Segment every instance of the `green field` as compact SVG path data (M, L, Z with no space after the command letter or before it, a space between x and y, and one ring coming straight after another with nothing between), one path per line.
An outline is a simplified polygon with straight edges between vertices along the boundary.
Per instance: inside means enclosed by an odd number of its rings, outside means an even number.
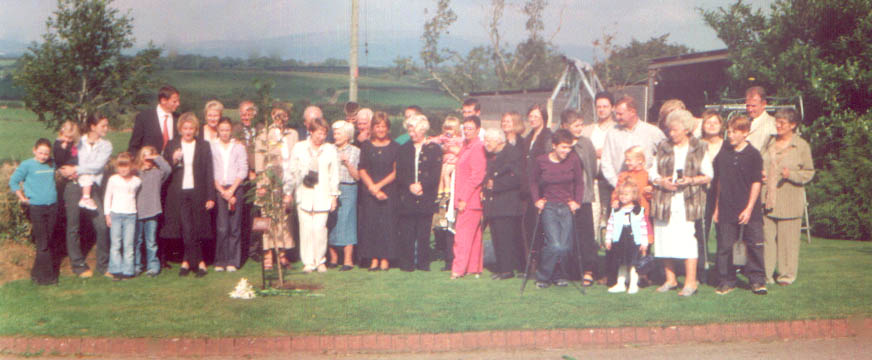
M179 89L183 97L186 92L192 92L219 99L252 97L256 94L253 81L259 79L273 79L276 84L272 94L275 98L286 101L295 101L306 99L314 103L327 103L334 90L348 91L348 78L346 74L304 72L232 71L209 72L205 71L172 71L155 73L155 77L163 83L171 84ZM377 109L381 106L405 106L416 104L426 109L457 109L459 104L449 97L434 89L407 82L363 76L359 78L359 102L365 106L372 106ZM336 98L338 104L344 103L348 99L346 91Z
M676 292L655 293L656 286L644 288L636 295L608 294L605 286L593 286L583 296L574 287L537 289L531 281L523 296L519 296L520 279L492 281L487 270L480 280L470 277L450 281L448 272L369 272L364 269L304 275L298 269L288 276L291 281L322 284L324 289L314 291L321 296L268 297L242 300L229 299L228 294L240 278L246 277L256 285L260 285L260 273L256 263L250 263L237 273L211 273L203 279L177 277L176 271L166 271L156 278L143 277L116 283L101 276L85 280L63 276L58 286L38 287L23 279L0 286L0 336L71 336L156 337L263 336L287 334L341 334L474 331L498 329L533 329L644 326L829 318L872 315L872 285L866 273L872 251L872 243L863 242L815 239L812 245L802 244L799 280L789 287L772 286L768 296L753 295L749 290L738 290L725 296L716 295L712 287L702 285L698 294L690 298L680 298ZM441 267L441 262L434 262L432 269Z
M53 141L56 137L56 132L46 128L43 124L38 122L35 114L23 108L0 108L0 161L11 160L18 161L32 157L32 147L38 138L43 137ZM113 144L113 149L115 153L126 150L130 136L130 132L113 131L106 136Z

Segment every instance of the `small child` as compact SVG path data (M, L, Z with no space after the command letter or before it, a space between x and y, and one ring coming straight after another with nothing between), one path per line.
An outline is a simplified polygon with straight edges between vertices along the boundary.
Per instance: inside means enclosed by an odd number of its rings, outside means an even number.
M77 165L77 158L78 152L77 145L80 139L79 128L78 124L76 122L67 120L63 123L60 128L52 150L52 156L56 167L60 167L66 165Z
M460 121L457 117L451 116L447 116L442 125L442 129L443 133L439 136L430 139L431 141L442 146L443 152L443 162L438 190L438 200L440 201L449 197L451 189L451 178L461 149L463 145L463 139L461 131Z
M639 146L632 146L625 151L625 165L627 169L620 172L617 179L616 189L621 187L623 183L632 182L637 186L640 193L638 200L640 205L645 210L645 220L650 226L649 202L652 197L653 188L650 183L648 173L645 169L646 160L644 149ZM612 208L616 208L619 204L619 192L615 191L612 194ZM649 231L647 235L649 244L653 244L654 240L654 236L653 231Z
M104 197L104 207L107 225L110 229L110 250L109 273L113 276L113 280L132 278L135 274L134 255L134 243L137 218L137 211L136 196L141 184L141 179L133 174L132 165L132 156L125 152L117 156L114 164L116 172L108 180Z
M57 219L57 191L55 185L55 170L51 162L52 143L47 139L41 138L35 144L33 150L34 157L24 161L19 165L9 179L9 187L16 195L22 204L29 206L29 216L32 226L31 230L36 249L36 254L31 273L31 280L38 285L49 285L57 283L57 275L54 270L51 248L51 233Z
M765 296L768 292L765 285L764 264L764 245L762 207L759 196L762 184L763 160L758 150L745 141L750 132L751 122L746 116L736 116L728 122L728 136L729 146L725 145L715 157L713 162L714 172L713 182L715 198L715 207L713 218L718 227L716 263L719 275L719 285L716 290L717 294L724 295L735 289L736 273L733 263L733 246L736 241L742 241L746 244L747 261L743 272L751 283L751 289L754 294Z
M137 217L136 232L134 248L134 266L137 273L142 271L142 264L141 247L145 242L147 276L156 277L160 271L160 262L156 255L157 251L156 235L158 216L162 213L160 198L162 185L169 176L172 169L168 163L153 146L145 146L140 149L136 160L136 164L141 182L141 187L136 197Z
M648 225L643 210L640 204L639 188L634 182L628 181L618 186L615 192L620 202L613 209L608 221L605 236L606 240L607 256L611 258L610 263L618 266L617 273L617 283L607 290L611 293L618 293L626 291L630 294L638 293L638 282L639 278L634 265L638 260L640 253L644 254L647 250L648 244ZM625 286L626 278L629 272L629 287ZM621 231L616 231L619 227Z

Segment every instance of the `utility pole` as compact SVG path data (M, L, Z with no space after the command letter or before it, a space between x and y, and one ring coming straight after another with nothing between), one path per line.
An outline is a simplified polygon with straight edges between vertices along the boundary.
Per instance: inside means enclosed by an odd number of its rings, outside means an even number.
M359 73L358 64L358 41L359 5L358 0L351 0L351 5L352 9L351 20L350 51L349 62L349 101L358 102L358 77Z

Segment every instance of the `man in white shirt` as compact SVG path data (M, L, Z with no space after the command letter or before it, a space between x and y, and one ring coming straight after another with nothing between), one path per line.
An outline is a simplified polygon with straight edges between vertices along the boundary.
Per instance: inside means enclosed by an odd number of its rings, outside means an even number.
M134 126L128 148L128 152L135 156L140 148L147 145L153 146L160 152L162 152L167 143L175 136L176 118L173 113L178 107L180 103L180 96L178 90L168 85L161 88L158 93L158 104L155 110L145 110L136 115Z
M767 113L765 109L767 105L765 88L759 86L755 86L746 90L745 97L746 110L749 116L752 120L751 126L747 141L760 152L771 136L776 135L775 118Z
M615 110L617 125L607 132L602 153L601 168L603 175L612 187L616 187L617 176L624 165L624 151L633 146L640 146L645 150L646 162L646 169L650 168L654 160L654 151L657 144L667 139L662 131L657 127L640 120L637 114L636 103L632 97L626 96L617 102Z

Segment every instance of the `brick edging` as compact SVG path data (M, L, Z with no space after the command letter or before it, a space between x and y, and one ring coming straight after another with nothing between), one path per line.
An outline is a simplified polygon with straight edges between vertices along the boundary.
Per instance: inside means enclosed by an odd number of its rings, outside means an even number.
M0 337L0 353L8 354L41 353L48 355L77 355L202 356L244 356L283 353L403 353L461 351L499 349L568 348L580 346L608 346L673 344L693 342L720 342L849 337L872 331L872 319L833 319L667 326L610 328L532 330L509 330L451 333L341 335L217 338L64 338L42 337Z

